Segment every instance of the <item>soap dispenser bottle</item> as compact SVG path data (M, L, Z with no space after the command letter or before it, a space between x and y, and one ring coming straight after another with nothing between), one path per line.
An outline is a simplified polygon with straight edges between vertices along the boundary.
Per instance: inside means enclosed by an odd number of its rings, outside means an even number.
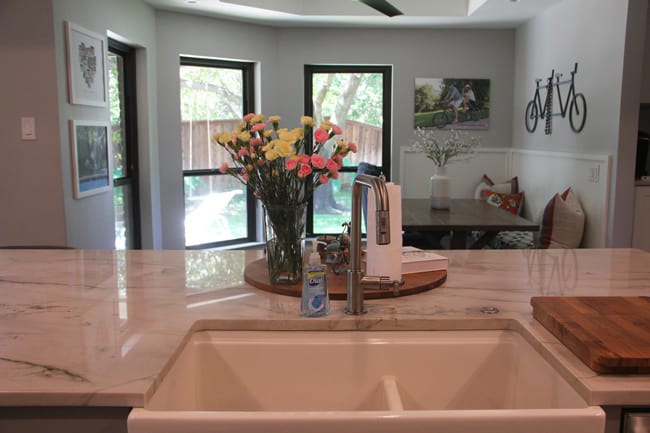
M308 265L303 274L303 284L301 298L301 311L304 316L311 317L315 317L327 315L330 309L329 299L326 281L326 267L322 265L320 255L317 250L319 244L324 242L319 242L314 239L312 242L312 251L309 257Z

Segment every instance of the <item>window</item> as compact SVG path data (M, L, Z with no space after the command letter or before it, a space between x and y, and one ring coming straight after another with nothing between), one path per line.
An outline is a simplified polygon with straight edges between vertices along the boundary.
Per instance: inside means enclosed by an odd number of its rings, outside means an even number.
M115 218L115 246L116 250L131 249L140 249L141 243L139 205L137 124L135 49L112 39L108 39L109 52L107 56L110 110L113 169L113 187Z
M255 199L246 187L231 176L219 172L219 167L224 163L230 163L229 155L210 138L216 133L234 130L244 114L253 110L253 64L249 63L182 57L180 69L180 89L182 132L182 150L185 206L185 244L187 248L199 248L221 246L255 240Z
M356 154L350 154L346 159L339 178L316 189L308 214L307 231L311 234L333 234L342 232L342 224L351 220L351 188L360 163L367 163L390 179L391 95L392 66L361 66L347 65L343 66L305 65L305 113L313 116L317 126L323 120L330 120L341 128L345 139L356 143L359 149Z

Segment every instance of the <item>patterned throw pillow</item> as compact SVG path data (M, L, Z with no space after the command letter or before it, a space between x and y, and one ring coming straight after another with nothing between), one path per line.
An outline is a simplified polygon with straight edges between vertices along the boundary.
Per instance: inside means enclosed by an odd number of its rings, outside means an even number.
M523 201L524 193L510 194L506 194L487 190L483 190L481 193L481 199L485 200L490 204L501 209L504 209L518 216L520 207Z
M539 243L541 248L578 248L582 240L585 222L585 214L577 197L570 188L569 188L560 195L556 193L548 203L543 212Z
M484 174L481 180L475 189L474 198L479 200L481 197L481 192L485 190L508 194L515 194L519 193L518 177L516 176L509 180L503 183L496 184L490 177Z

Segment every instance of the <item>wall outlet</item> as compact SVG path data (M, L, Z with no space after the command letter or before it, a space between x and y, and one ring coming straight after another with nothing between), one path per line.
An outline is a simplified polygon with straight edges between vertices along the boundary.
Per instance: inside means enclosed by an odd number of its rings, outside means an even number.
M599 181L599 171L600 165L596 165L589 168L589 171L587 180L591 182L598 183Z

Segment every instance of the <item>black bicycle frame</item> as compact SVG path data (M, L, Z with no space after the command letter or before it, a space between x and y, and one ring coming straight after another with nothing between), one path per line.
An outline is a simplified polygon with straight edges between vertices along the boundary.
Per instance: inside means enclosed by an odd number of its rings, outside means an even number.
M556 82L552 85L556 86L559 103L560 109L560 113L563 118L565 117L571 100L572 100L571 95L575 98L575 90L574 79L577 72L577 63L575 63L574 69L571 73L571 79L560 82L562 74L558 74L555 76ZM565 101L563 102L560 90L560 84L565 84L571 82Z

